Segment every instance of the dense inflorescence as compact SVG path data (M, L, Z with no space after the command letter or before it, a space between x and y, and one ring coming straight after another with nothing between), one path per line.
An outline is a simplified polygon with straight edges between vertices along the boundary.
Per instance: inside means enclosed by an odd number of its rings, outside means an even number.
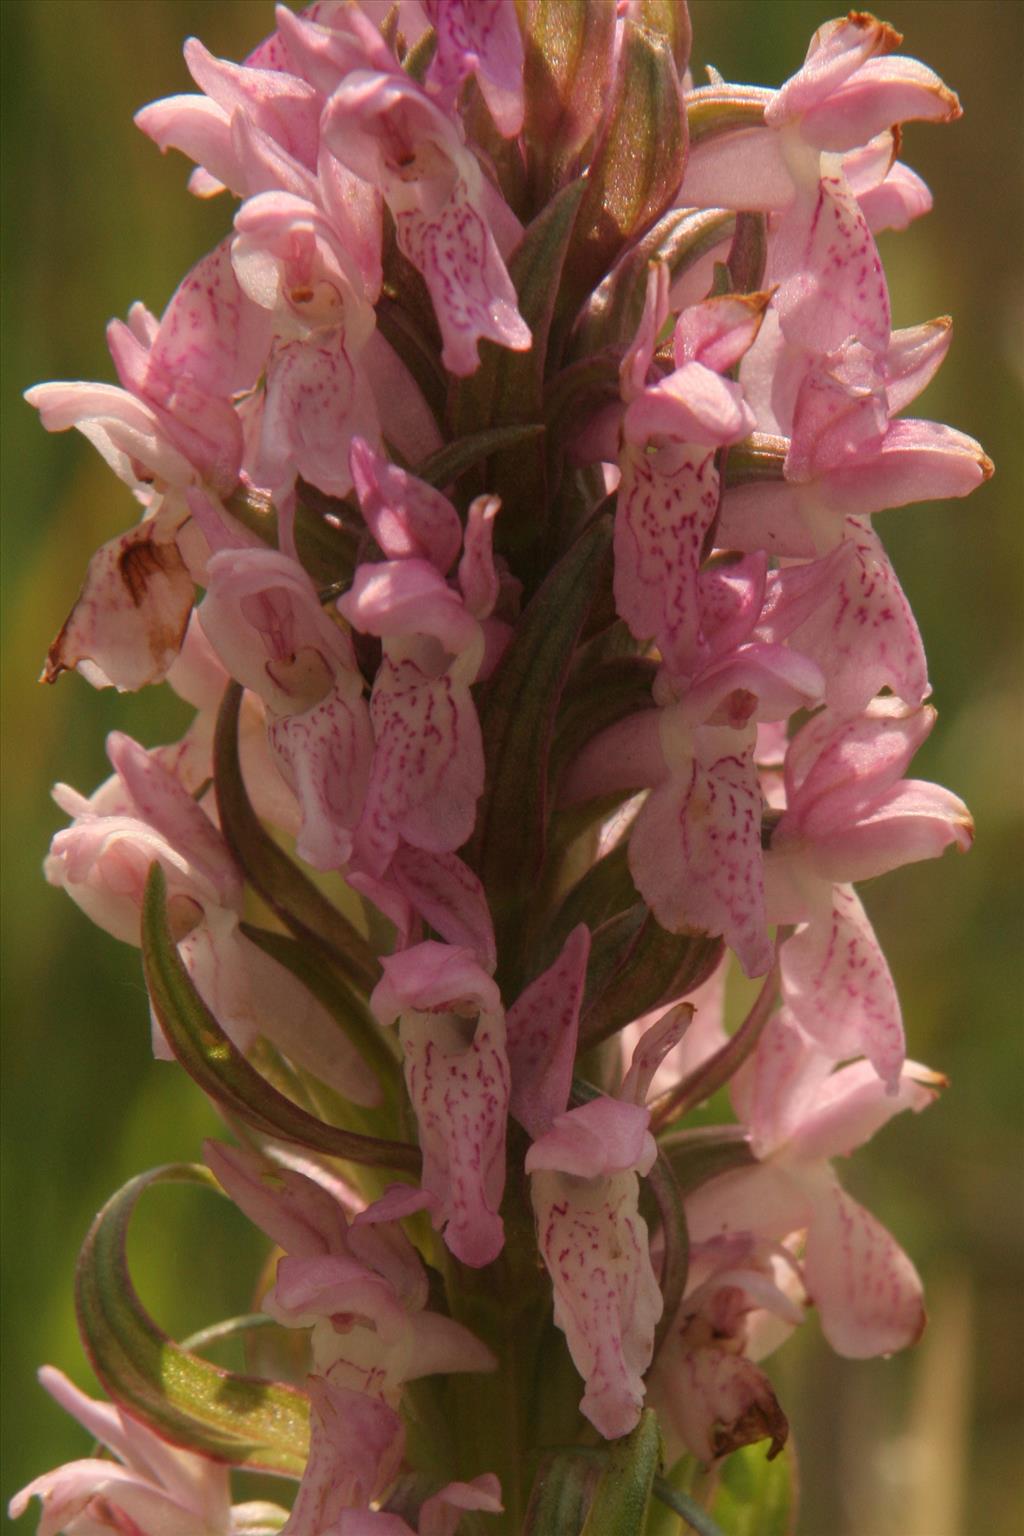
M781 90L691 81L686 6L666 0L318 0L299 14L278 6L275 31L239 66L189 40L184 55L198 90L144 107L141 130L193 159L192 193L238 200L230 233L186 275L160 319L139 303L107 332L119 384L43 383L28 393L48 430L80 429L142 505L142 519L99 549L45 666L128 692L165 680L197 713L181 741L148 749L117 732L107 742L113 774L91 797L57 787L71 824L55 837L45 870L100 927L143 950L156 1055L180 1060L222 1112L238 1143L209 1143L206 1164L142 1177L101 1213L81 1255L78 1305L86 1346L112 1403L94 1403L49 1367L42 1383L110 1451L39 1477L12 1505L41 1498L45 1532L288 1532L295 1536L442 1536L488 1512L480 1530L633 1530L611 1513L625 1476L651 1489L661 1435L668 1467L710 1466L758 1440L781 1452L787 1421L760 1363L815 1306L829 1344L852 1358L888 1354L914 1342L924 1322L920 1278L892 1236L844 1191L832 1167L899 1111L925 1109L944 1080L908 1058L895 988L856 885L972 839L969 811L949 790L905 776L934 719L922 640L872 518L907 503L969 494L992 470L978 444L949 427L903 415L946 356L948 319L895 331L875 236L928 212L929 191L898 158L900 121L955 119L957 98L866 12L827 23ZM120 1258L128 1215L142 1189L171 1176L217 1187L265 1232L277 1254L251 1323L256 1389L161 1337L134 1297ZM291 1507L231 1501L228 1467L269 1469L299 1482ZM629 1447L628 1473L600 1478L604 1440ZM739 974L759 985L748 1012L736 1007Z

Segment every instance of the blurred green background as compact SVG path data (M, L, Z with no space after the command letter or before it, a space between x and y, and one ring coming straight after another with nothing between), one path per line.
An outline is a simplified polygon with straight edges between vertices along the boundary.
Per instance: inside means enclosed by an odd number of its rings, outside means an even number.
M843 1173L848 1187L896 1231L925 1276L933 1322L920 1348L890 1362L840 1362L823 1347L813 1321L773 1365L801 1452L804 1536L1010 1536L1024 1507L1021 1447L1022 1123L1024 1119L1021 775L1022 415L1022 81L1024 6L999 0L895 0L883 13L962 96L966 117L948 129L910 125L903 153L934 189L937 210L903 235L882 237L898 325L953 313L953 353L917 410L979 436L997 463L997 477L967 502L907 508L878 521L924 632L941 722L914 771L952 786L972 804L979 836L971 857L907 868L865 892L901 991L913 1055L950 1075L952 1088L924 1117L896 1122ZM49 836L62 822L47 793L58 777L88 792L105 775L104 734L117 726L151 745L180 733L184 711L166 690L134 697L95 692L73 675L51 692L35 683L47 645L71 605L92 549L135 519L132 498L77 435L48 439L19 393L40 378L113 379L102 327L139 297L159 313L183 272L227 230L229 204L190 199L182 157L162 158L130 121L145 101L190 87L179 47L193 31L216 53L240 59L271 23L271 7L255 0L4 0L3 438L4 888L4 1500L33 1474L85 1451L84 1438L34 1384L36 1364L50 1360L91 1386L74 1325L71 1278L76 1251L96 1207L134 1172L163 1161L196 1158L216 1118L175 1067L152 1062L138 956L94 929L39 873ZM246 1308L261 1247L243 1221L202 1193L167 1190L140 1211L134 1258L144 1299L173 1332ZM811 31L834 12L816 0L692 0L695 75L712 62L730 79L777 84L799 66Z

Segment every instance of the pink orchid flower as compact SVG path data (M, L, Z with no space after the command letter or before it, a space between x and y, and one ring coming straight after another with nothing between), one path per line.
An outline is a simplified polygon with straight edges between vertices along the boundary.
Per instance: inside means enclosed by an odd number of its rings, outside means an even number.
M812 1042L784 1011L769 1022L754 1054L734 1083L735 1108L749 1128L758 1166L727 1172L701 1186L686 1201L688 1231L695 1244L742 1235L776 1242L800 1231L807 1232L801 1270L809 1299L817 1306L824 1334L836 1352L856 1359L889 1353L915 1342L925 1324L920 1280L910 1260L875 1218L843 1191L830 1165L832 1158L850 1153L903 1108L918 1112L932 1102L944 1079L915 1063L904 1067L895 1093L889 1093L869 1063L861 1061L833 1071L834 1060Z
M179 781L154 756L127 737L114 732L108 740L108 752L116 774L89 800L62 784L54 792L58 803L74 818L71 826L55 835L44 871L51 884L62 886L88 917L123 942L139 944L142 901L151 864L159 861L168 883L168 913L181 958L201 995L239 1050L247 1051L263 1035L300 1066L305 1067L354 1102L370 1106L380 1101L380 1084L326 1009L286 970L240 933L242 879L216 826ZM171 1051L154 1024L154 1053L167 1059Z
M381 960L385 975L372 994L369 1004L379 1021L387 1026L397 1019L405 1061L405 1080L417 1119L424 1158L422 1188L438 1201L438 1223L444 1225L446 1246L465 1263L479 1268L491 1262L503 1247L504 1231L499 1211L505 1179L505 1141L510 1089L505 1017L497 987L468 950L428 941Z
M399 248L423 276L431 296L443 338L442 363L457 376L471 375L478 366L478 341L482 336L514 350L527 350L532 342L531 333L518 311L517 298L491 227L496 214L509 232L510 210L495 207L495 197L487 193L482 170L461 139L457 126L408 76L392 69L386 73L357 71L339 84L322 119L323 140L341 163L371 186L379 188L394 217Z
M474 74L496 126L505 138L515 137L522 128L524 116L523 72L524 58L523 42L515 14L502 0L423 0L424 10L437 35L437 47L427 75L426 86L444 108L452 109L463 81Z
M299 853L318 868L338 868L351 857L353 832L362 813L372 748L369 714L348 634L323 610L312 582L298 562L270 549L227 549L210 558L208 590L198 612L203 629L229 673L263 700L271 719L269 737L281 772L296 794L303 818L298 840Z
M753 1360L765 1319L770 1325L772 1347L803 1320L804 1296L793 1257L777 1244L732 1242L710 1243L692 1253L686 1295L651 1372L650 1401L658 1410L670 1457L687 1451L706 1465L744 1445L770 1438L769 1458L780 1452L788 1436L788 1424L768 1379Z
M643 1376L653 1354L654 1330L662 1311L662 1297L651 1265L646 1225L638 1212L639 1175L649 1172L657 1149L647 1127L650 1112L640 1105L602 1097L556 1116L549 1130L533 1142L526 1159L540 1251L554 1286L554 1320L564 1333L574 1362L586 1385L580 1409L606 1439L627 1434L637 1424L644 1399Z
M763 296L708 300L680 314L674 333L675 370L647 384L657 338L668 314L668 269L658 263L649 274L645 309L638 333L621 366L621 383L625 409L615 529L615 598L617 610L638 639L655 641L668 668L684 672L692 668L698 622L696 584L704 543L718 509L720 480L714 462L715 448L739 440L750 432L755 422L738 385L722 377L754 342L764 307Z
M54 1367L42 1367L38 1379L51 1396L89 1432L93 1439L112 1452L116 1460L93 1457L71 1462L34 1480L10 1500L9 1515L17 1520L36 1497L43 1505L38 1536L90 1536L107 1530L130 1532L137 1536L235 1536L257 1536L279 1530L287 1513L279 1507L262 1501L231 1505L228 1468L172 1445L113 1404L91 1399Z
M917 860L939 856L951 844L965 852L974 838L970 813L959 798L940 786L901 777L917 748L929 734L936 717L932 708L911 709L893 698L877 698L861 716L842 721L826 710L813 717L790 742L784 770L786 808L772 831L766 867L768 909L776 921L803 922L829 902L833 884L867 879Z

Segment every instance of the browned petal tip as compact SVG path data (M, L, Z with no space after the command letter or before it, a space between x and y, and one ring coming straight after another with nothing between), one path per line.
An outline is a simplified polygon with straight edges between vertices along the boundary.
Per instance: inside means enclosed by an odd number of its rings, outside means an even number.
M742 1447L768 1438L771 1442L767 1454L767 1459L772 1459L782 1451L788 1438L789 1430L788 1420L773 1393L767 1389L760 1399L753 1401L731 1424L717 1423L712 1430L712 1448L716 1460Z
M949 122L955 121L964 115L958 95L943 84L938 88L937 93L945 108L945 115L942 121Z
M982 451L978 461L982 476L983 482L991 478L995 471L995 467L993 461Z
M866 11L852 11L848 13L847 20L850 24L866 30L877 30L877 51L884 53L893 52L901 46L904 40L904 36L888 23L881 21L871 13Z

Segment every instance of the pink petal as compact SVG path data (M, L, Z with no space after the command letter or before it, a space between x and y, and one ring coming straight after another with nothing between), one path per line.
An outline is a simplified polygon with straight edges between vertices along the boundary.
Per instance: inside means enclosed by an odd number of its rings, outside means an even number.
M241 903L243 887L242 876L220 832L193 797L149 752L123 733L113 731L107 738L107 755L132 803L137 816L188 859L191 866L217 894L223 906L237 906Z
M867 59L839 88L805 114L801 123L801 134L807 141L824 150L847 150L859 146L893 124L914 120L950 122L962 115L958 99L934 72L915 59L897 56Z
M383 977L370 997L370 1007L381 1024L390 1025L406 1010L445 1009L457 1001L472 1000L481 1011L492 1012L500 1009L501 1001L497 986L470 950L429 940L390 957L382 957Z
M308 6L298 15L281 4L275 11L279 36L290 64L323 95L329 96L346 74L359 69L393 70L394 59L377 29L361 8Z
M788 815L813 837L846 823L863 807L896 784L934 725L936 714L932 707L912 708L888 697L872 701L861 715L847 719L828 710L813 717L790 742L785 767Z
M680 314L673 336L674 359L677 369L690 362L696 362L719 374L724 374L736 366L757 338L768 298L766 294L716 296L689 307Z
M654 262L648 268L643 312L633 340L623 356L619 371L621 399L628 404L645 390L662 329L669 315L669 272L664 262Z
M516 293L487 223L474 206L464 182L458 180L447 203L432 215L411 211L395 216L399 248L423 276L434 306L443 341L441 360L446 369L457 376L471 375L479 365L478 342L482 337L519 352L531 348L532 334L518 311Z
M364 518L379 547L390 560L416 557L428 561L443 574L449 569L459 552L462 542L462 527L456 510L442 493L378 455L365 440L356 436L351 443L350 462L352 479Z
M886 387L889 412L893 415L906 408L929 384L946 357L952 337L952 323L947 315L918 326L894 331L885 360Z
M373 742L367 709L357 677L344 674L330 693L306 711L273 720L269 727L269 739L282 775L296 795L303 819L296 839L299 855L316 868L335 869L345 865L351 856L354 832L364 808L370 778Z
M209 559L207 593L198 613L202 628L228 673L263 699L276 717L298 714L329 697L333 686L343 686L346 698L361 689L350 640L343 630L324 612L311 579L295 558L263 547L221 551Z
M685 1199L687 1226L691 1244L698 1245L716 1240L753 1236L778 1241L806 1227L811 1219L813 1205L801 1179L773 1163L765 1163L753 1168L740 1168L707 1181Z
M183 960L197 989L228 1035L244 1051L260 1035L301 1068L313 1074L348 1101L369 1108L381 1103L380 1083L332 1014L285 968L238 932L233 916L230 924L212 913L205 922L188 934L179 947Z
M712 452L673 443L652 458L634 449L626 451L617 502L614 540L616 609L638 640L654 639L670 669L686 675L693 667L699 624L697 585L702 547L718 506L719 482Z
M173 538L162 537L154 521L145 521L105 544L92 557L80 595L48 653L42 678L51 683L65 670L76 668L96 687L116 686L121 691L133 691L164 678L176 658L184 638L195 595L195 585Z
M978 442L964 434L939 423L904 419L893 421L878 451L866 461L830 471L822 489L831 509L854 515L863 515L913 503L968 495L993 474L993 466Z
M620 1095L623 1100L639 1105L646 1103L653 1082L667 1057L682 1040L692 1021L695 1010L692 1004L684 1003L668 1010L641 1034L633 1050L629 1068L622 1082Z
M461 1511L478 1510L490 1513L502 1513L500 1482L494 1474L485 1473L467 1482L451 1482L425 1501L421 1508L418 1529L419 1536L454 1536L461 1517Z
M149 354L149 372L172 379L186 373L204 393L223 398L253 387L261 371L270 343L269 319L240 289L231 264L231 241L225 240L193 267L179 286L163 314Z
M866 1143L894 1116L906 1110L919 1113L934 1102L940 1089L947 1085L947 1079L915 1062L907 1062L893 1085L884 1084L871 1064L862 1060L840 1068L825 1079L813 1100L806 1099L798 1123L794 1125L788 1155L809 1167L837 1156L847 1156Z
M787 1144L807 1116L811 1115L838 1058L802 1028L794 1013L785 1006L770 1018L760 1037L755 1050L730 1082L730 1097L736 1115L749 1130L752 1150L762 1161Z
M393 1479L401 1463L406 1437L398 1414L384 1402L332 1383L322 1377L310 1376L305 1384L312 1402L310 1458L282 1536L307 1536L312 1531L324 1531L354 1506L367 1506Z
M922 781L906 780L880 797L848 827L820 834L813 849L812 864L816 873L829 880L859 882L911 863L941 855L950 844L965 853L973 843L974 825L969 809L959 797L940 786Z
M812 558L821 553L804 513L805 487L778 480L731 487L723 495L716 541L720 547L750 552L762 551L785 558Z
M655 1160L656 1146L648 1130L650 1113L644 1105L602 1096L557 1116L547 1131L533 1143L526 1157L525 1168L528 1173L544 1170L567 1174L580 1179L608 1178L634 1170L646 1175Z
M739 385L720 376L699 362L687 362L655 384L650 385L628 405L623 424L625 439L632 444L641 445L658 436L666 436L683 443L715 446L735 442L748 435L755 425L754 415L745 403Z
M814 32L803 66L776 93L765 114L767 121L777 128L802 117L831 98L851 77L856 75L874 54L889 54L903 40L892 27L866 12L852 12L846 17L826 22Z
M830 915L801 927L780 950L783 997L789 1010L812 1038L837 1061L862 1054L868 1056L882 1080L895 1091L905 1054L902 1018L894 983L866 913L851 886L836 886Z
M446 107L453 108L462 82L470 73L476 76L482 95L500 133L506 138L517 136L523 126L524 112L523 81L524 49L516 15L503 0L424 0L424 9L437 34L437 48L427 76L427 90L436 92Z
M758 632L766 638L783 640L819 664L826 679L825 703L840 716L858 713L885 686L912 707L921 704L930 693L925 656L917 623L879 539L866 521L847 518L844 541L826 558L805 565L785 567L769 575L768 595Z
M358 843L360 859L371 872L380 872L397 847L399 838L430 852L450 852L462 846L473 832L477 803L484 786L484 758L479 723L469 688L449 672L431 678L412 660L394 663L386 655L377 674L370 709L375 745Z
M933 205L931 193L921 177L901 162L896 162L882 183L858 196L862 212L873 234L887 229L904 230L914 220L930 212Z
M431 636L452 656L483 649L480 625L467 611L458 593L446 584L438 570L426 560L411 557L358 566L351 589L338 602L339 610L354 629L385 638L415 636Z
M52 382L35 386L24 393L28 403L39 410L43 426L49 431L64 431L74 426L89 440L120 479L133 488L156 480L172 486L184 486L198 479L196 470L174 444L153 409L126 390L111 385L80 382Z
M384 1024L399 1016L407 1086L417 1115L424 1158L423 1187L439 1199L448 1247L464 1262L478 1267L490 1262L502 1248L504 1230L498 1213L505 1177L505 1135L509 1094L504 1017L496 985L467 950L428 941L382 960L384 977L370 998L370 1007Z
M389 867L388 877L421 916L447 944L461 946L473 952L485 970L492 974L497 958L493 925L482 883L467 865L451 852L430 852L400 842Z
M313 87L290 72L256 69L214 57L196 38L189 38L184 49L186 63L193 78L202 91L229 115L240 109L262 131L275 139L290 154L310 169L315 168L321 103Z
M808 1293L819 1311L823 1333L838 1354L852 1359L890 1354L917 1341L925 1325L921 1280L908 1257L876 1219L833 1183L815 1202L814 1220L809 1231L804 1261L804 1272Z
M627 1434L638 1422L644 1396L643 1377L653 1353L654 1329L662 1310L662 1298L650 1263L647 1229L638 1212L638 1179L632 1171L587 1180L542 1169L531 1176L531 1196L537 1223L538 1245L554 1285L554 1322L565 1334L572 1358L586 1385L580 1409L606 1439Z
M500 498L486 494L474 499L468 508L464 551L458 567L458 581L467 610L480 621L490 616L498 602L501 588L499 575L495 565L493 551L493 525L501 506Z
M742 1447L770 1437L769 1457L783 1448L789 1426L766 1376L747 1359L721 1348L683 1348L671 1350L671 1377L659 1367L652 1382L652 1397L674 1438L705 1465Z
M766 930L761 843L762 798L756 769L742 733L719 727L703 727L694 734L694 752L665 783L655 787L640 813L630 841L629 865L638 889L667 931L721 934L736 952L747 975L764 974L772 964L772 949Z
M204 1158L220 1184L245 1215L287 1253L305 1257L332 1252L345 1252L347 1248L347 1223L343 1208L325 1188L300 1173L277 1165L247 1149L209 1140L204 1143Z
M557 959L522 992L507 1014L508 1055L511 1078L510 1112L536 1141L565 1109L571 1086L578 1027L590 947L590 932L582 923L570 933Z
M777 133L766 127L754 126L700 140L692 147L676 204L680 207L717 207L768 212L786 208L793 199L794 188ZM767 91L758 91L757 96L767 102L772 94ZM701 98L698 91L693 97L695 104Z
M439 1200L447 1247L465 1264L480 1268L495 1260L505 1241L499 1209L505 1180L505 1141L509 1094L509 1070L505 1050L505 1026L501 1012L480 1014L474 1029L466 1019L452 1014L412 1012L401 1015L400 1031L405 1059L405 1080L416 1115L424 1161L422 1183Z
M822 176L816 189L801 188L797 200L778 228L773 256L773 269L786 275L774 298L785 337L791 343L820 354L836 352L851 335L875 351L883 352L888 345L891 323L888 293L881 261L861 209L840 171Z
M245 196L249 189L232 142L230 115L212 101L196 94L179 94L150 103L135 114L134 123L156 143L163 154L172 148L182 152L218 182L229 188L237 196Z
M351 486L347 448L355 434L376 439L379 432L374 405L345 346L344 333L340 330L317 341L292 341L276 348L268 367L258 462L253 472L257 481L273 490L290 489L297 474L331 495L344 496Z

